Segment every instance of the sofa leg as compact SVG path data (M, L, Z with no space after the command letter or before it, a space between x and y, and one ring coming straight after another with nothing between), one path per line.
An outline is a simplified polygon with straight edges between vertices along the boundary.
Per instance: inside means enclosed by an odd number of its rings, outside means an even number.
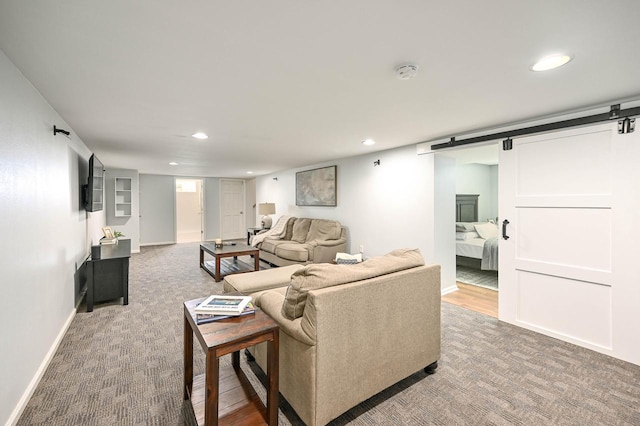
M251 362L255 361L255 360L254 356L250 353L248 349L245 349L244 352L247 359L247 361Z
M438 366L438 362L436 361L424 368L425 373L426 373L429 375L434 374Z

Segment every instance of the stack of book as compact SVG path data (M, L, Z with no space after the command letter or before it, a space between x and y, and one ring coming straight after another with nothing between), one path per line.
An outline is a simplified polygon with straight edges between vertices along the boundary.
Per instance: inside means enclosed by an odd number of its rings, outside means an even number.
M110 245L117 244L118 240L117 238L103 238L99 241L101 245Z
M196 324L202 324L228 318L255 313L255 308L251 301L251 297L247 296L217 295L212 295L193 309L196 314Z

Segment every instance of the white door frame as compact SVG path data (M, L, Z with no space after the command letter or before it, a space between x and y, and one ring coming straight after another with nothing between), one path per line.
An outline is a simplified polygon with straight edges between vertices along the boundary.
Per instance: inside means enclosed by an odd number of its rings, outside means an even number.
M174 190L174 240L177 244L178 240L177 236L178 234L178 223L177 200L176 190L177 186L177 180L195 180L200 181L200 205L201 209L200 220L200 241L203 242L204 241L206 220L205 218L206 214L205 191L205 178L197 177L192 177L174 176L174 182L173 186Z

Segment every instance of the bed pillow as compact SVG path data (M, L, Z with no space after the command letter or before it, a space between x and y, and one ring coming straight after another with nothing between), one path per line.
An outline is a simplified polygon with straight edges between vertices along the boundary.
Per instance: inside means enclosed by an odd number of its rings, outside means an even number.
M498 238L498 228L495 224L491 223L483 223L474 225L476 231L480 236L482 238L487 240L493 238Z
M456 232L456 240L460 241L464 241L476 238L480 238L479 234L475 231L470 231L468 232Z
M465 222L456 222L456 231L459 232L471 232L471 231L475 232L474 224L473 223Z

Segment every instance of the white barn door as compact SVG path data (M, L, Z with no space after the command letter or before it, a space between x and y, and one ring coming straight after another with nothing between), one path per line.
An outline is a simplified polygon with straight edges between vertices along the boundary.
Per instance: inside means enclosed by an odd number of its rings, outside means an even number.
M226 240L231 239L242 239L246 238L245 218L244 213L245 199L245 189L243 180L229 180L223 179L220 181L221 189L221 231L222 239Z
M640 323L640 278L637 273L638 267L637 245L640 240L640 167L636 164L640 156L640 132L618 135L616 122L515 139L511 150L501 150L499 164L500 224L507 219L506 232L508 239L500 238L499 257L500 292L499 297L499 314L501 320L635 363L640 365L640 339L637 327Z

